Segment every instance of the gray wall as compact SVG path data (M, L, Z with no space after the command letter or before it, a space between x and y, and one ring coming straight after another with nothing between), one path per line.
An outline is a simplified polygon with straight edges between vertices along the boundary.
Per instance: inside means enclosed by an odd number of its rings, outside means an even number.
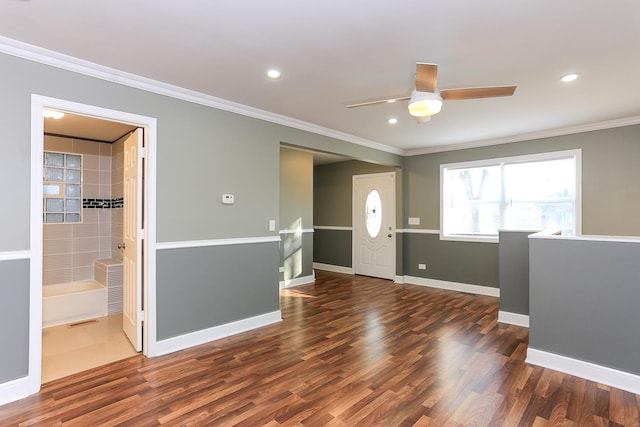
M499 276L500 298L500 310L506 312L525 315L529 315L529 235L533 233L529 231L506 231L500 230L499 235Z
M0 212L0 252L29 251L31 118L31 94L37 94L156 118L158 123L157 148L157 242L171 242L231 238L278 236L278 231L268 231L268 220L279 220L279 189L280 144L284 142L370 161L398 165L402 159L395 155L316 134L105 81L0 53L0 68L4 77L0 80L0 157L7 160L0 169L0 181L7 183L3 192L5 199L11 201L11 208ZM194 263L180 257L178 252L159 251L157 277L158 337L170 337L183 332L212 327L238 319L238 315L249 317L279 309L277 294L279 248L277 244L269 245L244 245L239 253L236 247L197 248L187 251L190 256L206 262ZM29 274L16 274L10 286L2 285L2 302L22 315L0 323L0 337L13 337L11 348L3 347L4 354L0 368L0 383L26 375L28 343L28 304ZM210 316L191 309L207 303L224 308ZM235 193L236 203L230 206L219 202L222 193ZM244 256L252 258L254 251L259 251L254 263L243 263ZM172 298L178 294L180 307L174 308ZM2 261L3 269L14 265L15 261ZM236 275L232 274L240 264L244 268ZM216 259L226 259L224 266Z
M11 261L0 261L0 383L27 376L28 371L29 349L28 331L29 323L29 260L13 260Z
M165 250L157 251L157 293L158 339L161 340L258 315L272 312L279 308L278 279L278 242L268 243Z
M530 348L565 356L640 375L640 311L637 306L640 299L640 243L573 240L532 238L530 242Z
M640 188L637 184L640 180L640 125L624 127L528 141L477 148L412 156L405 158L403 169L405 212L403 228L440 230L440 187L439 168L441 164L582 148L582 230L584 234L640 236ZM404 238L410 237L411 242L404 244L405 274L421 277L454 281L461 276L458 269L469 261L470 250L481 259L490 273L481 274L477 279L471 274L467 283L497 287L498 251L495 244L486 244L473 249L462 249L477 243L459 243L460 253L448 252L452 242L441 241L406 233ZM413 227L407 224L407 217L420 217L421 225ZM427 270L414 270L417 260L428 265ZM415 244L416 240L428 242ZM437 255L447 253L447 257Z
M427 277L432 279L491 287L498 287L497 245L490 243L447 241L440 241L438 234L403 233L404 275L419 277ZM417 265L421 263L426 264L426 270L419 270Z

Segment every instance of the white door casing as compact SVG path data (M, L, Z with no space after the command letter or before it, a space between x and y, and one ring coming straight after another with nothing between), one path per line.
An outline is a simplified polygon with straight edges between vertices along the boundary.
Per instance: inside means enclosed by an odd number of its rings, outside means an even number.
M353 176L353 211L352 263L355 274L359 274L388 279L394 279L396 270L395 199L395 172Z
M151 117L55 98L31 94L31 187L29 273L29 352L28 373L26 377L14 381L9 392L1 396L9 402L38 392L41 386L42 362L42 282L43 256L43 208L42 199L44 132L43 109L55 109L71 113L136 125L145 129L145 179L144 206L145 224L144 249L145 257L143 261L144 277L144 311L145 321L143 353L150 357L158 355L155 312L156 304L155 274L156 252L156 167L157 119Z
M142 209L142 181L137 174L142 170L143 134L142 129L137 129L124 141L123 218L123 329L127 337L138 352L142 351L142 321L143 317L142 308L142 232L141 227Z

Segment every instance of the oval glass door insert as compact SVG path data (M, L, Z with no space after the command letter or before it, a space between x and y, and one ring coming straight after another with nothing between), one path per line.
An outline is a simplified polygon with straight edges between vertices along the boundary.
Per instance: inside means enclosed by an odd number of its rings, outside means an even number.
M377 190L373 189L368 194L365 206L365 222L368 235L372 238L374 238L380 233L382 218L382 210L380 194Z

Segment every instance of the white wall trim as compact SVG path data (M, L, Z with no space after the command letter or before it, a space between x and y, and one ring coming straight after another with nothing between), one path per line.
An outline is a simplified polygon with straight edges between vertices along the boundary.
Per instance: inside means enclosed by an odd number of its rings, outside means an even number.
M280 229L279 234L288 234L307 233L313 233L314 231L314 229L287 229L285 230L281 230Z
M404 275L404 283L429 287L456 291L496 297L500 296L500 289L491 287L447 281Z
M438 235L440 234L440 230L432 229L396 229L396 232L400 233L415 234L434 234Z
M0 52L14 56L107 81L182 100L246 116L329 137L389 153L402 155L404 150L307 122L230 101L170 84L111 68L8 38L0 36Z
M315 272L311 275L307 276L299 277L292 279L280 281L280 289L290 288L315 282Z
M26 397L30 394L29 389L29 377L24 377L3 383L0 383L0 406Z
M528 363L546 368L553 369L565 373L637 394L640 394L640 376L626 372L584 361L536 349L529 347L527 351L526 363Z
M404 278L405 276L400 275L396 275L394 279L394 283L399 284L404 284Z
M23 251L12 251L0 252L0 261L21 260L27 260L31 258L31 252L27 250Z
M529 316L521 314L503 311L498 311L498 322L518 326L529 328Z
M329 230L348 231L352 231L354 227L342 226L317 226L315 225L313 226L315 230Z
M313 262L313 268L316 269L333 272L353 275L354 271L352 267L348 267L326 264Z
M28 394L39 392L41 384L42 339L42 268L43 246L42 211L42 174L44 135L42 112L45 108L59 109L63 111L131 124L145 129L146 160L145 165L145 228L144 245L145 261L143 266L144 272L144 320L145 324L144 337L144 355L154 356L156 341L156 289L155 285L156 263L156 172L157 122L155 118L54 98L31 94L31 174L30 245L31 260L30 268L29 353L28 381ZM0 36L0 52L2 49L2 40Z
M204 247L221 246L233 245L250 244L280 242L280 236L265 236L263 237L231 238L203 240L185 241L164 242L160 242L155 245L158 250L176 249Z
M157 342L156 355L163 355L195 346L251 330L282 321L281 310L272 312L217 326L166 339Z

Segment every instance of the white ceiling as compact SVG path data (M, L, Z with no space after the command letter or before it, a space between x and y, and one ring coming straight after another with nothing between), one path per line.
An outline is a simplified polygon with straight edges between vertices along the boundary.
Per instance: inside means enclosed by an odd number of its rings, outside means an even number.
M0 2L0 35L106 66L320 126L407 152L521 139L557 129L574 128L612 120L633 119L640 115L640 2L636 0L328 0L244 0L240 1L168 0L113 0L97 3L84 0L7 0ZM427 123L417 124L406 112L406 102L347 110L346 104L375 98L408 95L412 88L416 61L439 64L439 89L475 86L518 85L514 97L445 102L442 112ZM579 72L582 78L570 84L559 83L560 76L569 72ZM269 67L280 68L282 77L271 81L264 75ZM391 126L385 120L397 116L399 123Z

